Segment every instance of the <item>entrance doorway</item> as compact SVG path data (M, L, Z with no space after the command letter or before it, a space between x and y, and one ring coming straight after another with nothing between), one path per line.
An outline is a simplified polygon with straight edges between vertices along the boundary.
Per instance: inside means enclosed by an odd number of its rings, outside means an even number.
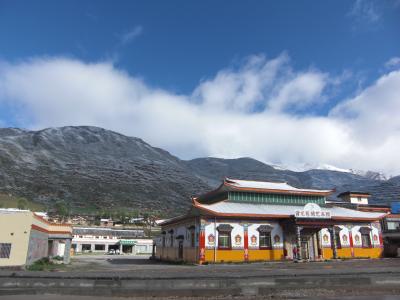
M302 238L301 245L301 250L300 248L301 254L302 259L310 260L310 250L308 238Z
M318 260L319 256L318 251L318 243L319 245L318 238L318 233L319 229L317 228L303 228L301 231L301 245L300 243L301 249L300 247L301 255L302 259L307 260Z
M126 254L132 254L133 252L133 246L131 245L122 245L122 252Z

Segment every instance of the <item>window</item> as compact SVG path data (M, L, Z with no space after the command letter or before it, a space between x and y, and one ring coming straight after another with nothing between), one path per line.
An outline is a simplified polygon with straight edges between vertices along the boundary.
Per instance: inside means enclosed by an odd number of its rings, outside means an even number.
M95 244L95 250L98 251L104 251L105 249L105 245L103 244Z
M231 232L229 231L220 231L218 235L218 248L221 249L231 249Z
M91 251L91 244L82 244L82 251Z
M221 224L217 227L218 233L218 249L231 249L231 232L233 228L230 224Z
M271 233L272 229L273 231L273 227L269 225L260 225L257 229L257 230L259 233L259 248L262 249L270 249L272 248Z
M103 239L107 239L107 236L103 236Z
M11 247L11 243L0 243L0 258L8 258L10 257Z
M260 232L259 239L259 247L262 248L271 248L271 232Z
M83 238L83 236L81 235L79 235L79 238Z
M388 221L387 224L387 229L390 230L399 230L400 228L400 222L396 221L398 222L394 221Z
M371 243L370 236L369 232L367 233L361 233L362 247L367 248L371 247Z

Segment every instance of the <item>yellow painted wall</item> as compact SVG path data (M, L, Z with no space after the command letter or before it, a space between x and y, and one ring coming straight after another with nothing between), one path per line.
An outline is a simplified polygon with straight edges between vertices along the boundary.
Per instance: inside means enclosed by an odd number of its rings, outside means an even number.
M283 250L249 250L248 255L249 261L260 261L279 260L283 259ZM244 262L244 250L220 250L216 249L216 258L215 262ZM205 251L205 262L214 262L214 252L213 248Z
M280 260L284 259L284 254L283 249L277 250L251 250L250 248L248 259L249 257L249 261L263 261L276 260Z
M354 254L354 258L377 258L381 257L382 253L382 249L380 248L353 248ZM351 258L351 249L349 248L340 248L342 249L337 249L337 254L339 258ZM333 258L333 250L330 248L324 248L323 251L323 256L325 259L329 259Z
M10 258L0 258L0 266L20 266L25 265L27 257L29 239L33 217L31 212L27 211L28 212L16 212L12 213L2 212L0 214L0 243L12 243L11 247Z
M216 262L237 262L244 261L244 250L220 250L216 249ZM213 249L211 250L205 250L205 261L208 262L214 262L214 251Z
M380 248L354 248L354 257L362 257L377 258L381 257L382 251L382 249Z
M331 248L323 248L323 258L327 259L331 259L333 256L333 252Z
M338 258L347 258L351 257L351 249L349 248L340 248L342 249L337 249L337 254ZM332 251L332 255L333 257L333 253Z

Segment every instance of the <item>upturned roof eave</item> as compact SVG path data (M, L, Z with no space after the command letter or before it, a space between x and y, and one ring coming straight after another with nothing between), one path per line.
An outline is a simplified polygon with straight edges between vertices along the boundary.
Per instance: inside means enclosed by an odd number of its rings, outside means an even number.
M213 197L215 199L217 195L225 193L231 191L242 191L263 193L282 194L297 195L318 196L322 196L326 197L334 193L336 190L318 191L296 190L272 189L255 188L245 187L238 187L228 182L226 178L225 178L219 187L209 192L194 198L200 203L206 203L219 202L224 200L213 201Z
M223 217L247 218L263 218L278 219L282 219L295 218L295 214L264 214L248 213L244 213L218 212L206 207L202 206L202 204L196 201L193 201L193 206L199 211L200 215L204 216ZM332 216L330 220L337 221L352 221L367 222L377 221L382 219L388 215L383 212L381 215L374 217L360 217L354 216L350 217L346 216Z

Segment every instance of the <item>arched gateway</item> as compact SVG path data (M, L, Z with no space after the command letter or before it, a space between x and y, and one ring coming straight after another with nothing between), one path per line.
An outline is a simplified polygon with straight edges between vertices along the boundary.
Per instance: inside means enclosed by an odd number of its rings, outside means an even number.
M162 260L183 261L200 263L280 260L285 259L301 259L314 260L336 258L357 258L361 257L376 258L380 257L382 252L382 240L379 220L384 217L386 213L358 211L329 203L325 198L334 191L328 190L300 189L284 183L235 180L226 178L217 189L192 199L192 207L186 215L167 220L162 225L162 235L156 239L156 257Z

